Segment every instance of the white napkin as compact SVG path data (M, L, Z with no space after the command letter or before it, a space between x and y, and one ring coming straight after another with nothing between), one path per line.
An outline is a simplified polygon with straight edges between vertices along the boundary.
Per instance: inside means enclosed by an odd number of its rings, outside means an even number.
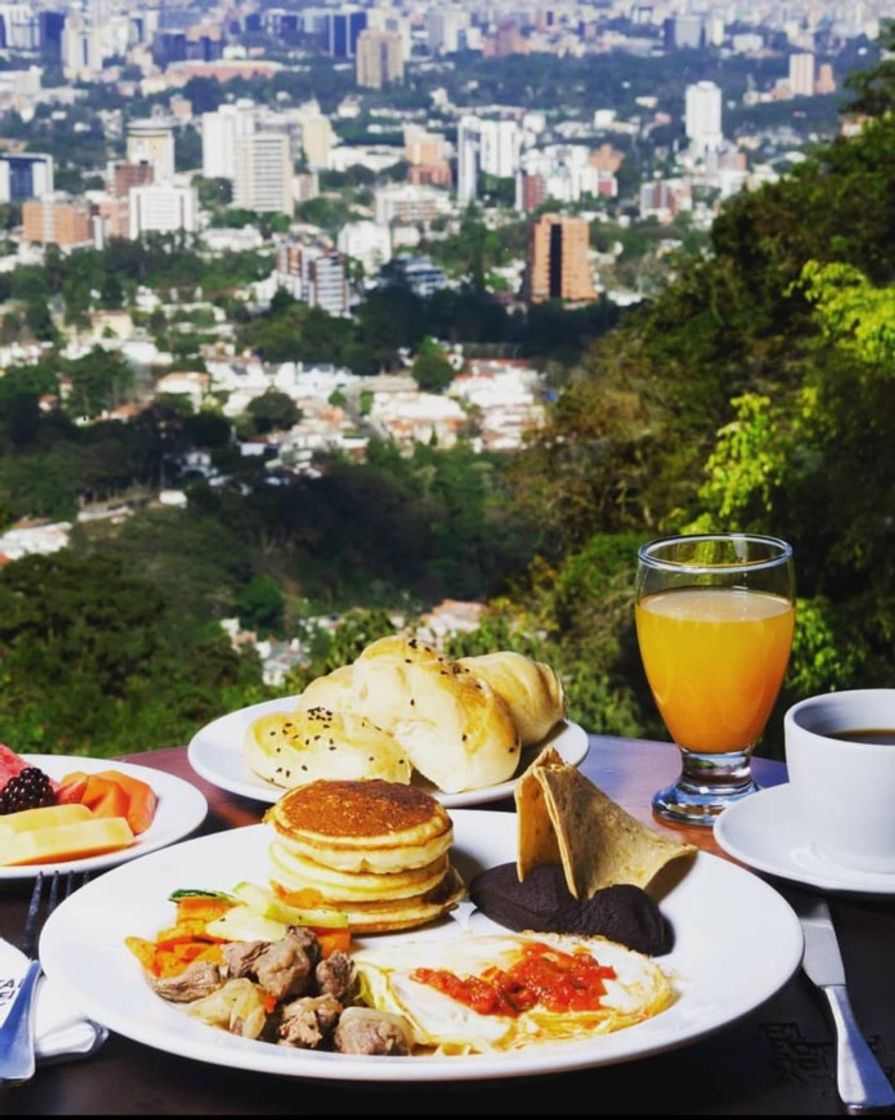
M104 1029L94 1025L68 1004L59 989L43 975L38 982L35 1013L36 1055L38 1061L58 1060L64 1057L87 1056L105 1037ZM6 1018L20 980L27 967L27 959L17 948L0 938L0 1025Z

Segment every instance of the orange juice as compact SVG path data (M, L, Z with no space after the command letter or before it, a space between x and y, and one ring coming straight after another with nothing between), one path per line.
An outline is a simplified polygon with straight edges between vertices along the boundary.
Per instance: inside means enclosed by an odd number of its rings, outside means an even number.
M794 626L794 608L787 599L769 593L727 588L692 588L660 592L645 597L636 605L636 623L639 645L648 681L664 721L675 742L685 749L705 753L731 752L752 746L761 735L778 693L788 663Z

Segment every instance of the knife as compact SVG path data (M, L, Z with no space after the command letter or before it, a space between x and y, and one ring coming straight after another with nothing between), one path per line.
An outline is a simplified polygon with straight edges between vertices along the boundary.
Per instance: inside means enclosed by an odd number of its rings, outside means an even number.
M865 1111L895 1107L895 1091L864 1038L854 1017L846 987L845 971L829 907L823 897L786 893L800 919L805 941L803 968L810 980L825 994L831 1009L837 1040L837 1089L849 1114L859 1114Z

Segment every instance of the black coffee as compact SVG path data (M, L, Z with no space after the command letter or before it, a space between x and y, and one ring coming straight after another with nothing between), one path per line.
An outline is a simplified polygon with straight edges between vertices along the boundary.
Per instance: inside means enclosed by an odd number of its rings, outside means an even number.
M866 728L862 729L850 729L824 732L827 737L850 742L869 744L895 745L895 728Z

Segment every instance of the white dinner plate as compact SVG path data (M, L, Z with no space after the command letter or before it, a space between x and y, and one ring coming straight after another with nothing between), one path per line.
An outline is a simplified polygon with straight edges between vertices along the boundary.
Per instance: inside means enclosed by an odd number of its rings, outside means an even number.
M188 759L194 770L204 779L226 791L267 803L275 803L286 790L254 774L243 759L243 741L247 728L260 717L271 712L294 712L298 697L292 696L263 702L227 714L206 725L194 735L188 746ZM556 726L543 742L522 751L517 775L523 772L544 746L549 744L555 747L566 763L577 766L587 754L589 744L586 732L576 723L564 721ZM470 807L512 796L516 777L505 782L458 793L445 793L417 775L413 783L433 795L447 808Z
M269 825L256 825L194 839L112 871L77 891L50 916L40 941L40 957L51 982L59 984L81 1012L118 1033L157 1049L221 1066L295 1077L403 1082L513 1077L613 1064L677 1047L725 1026L762 1004L788 980L800 963L803 943L799 922L784 899L757 876L724 859L700 852L659 905L675 931L674 951L658 960L678 994L673 1005L650 1020L584 1041L542 1044L498 1055L374 1057L299 1050L236 1037L190 1018L183 1009L156 996L145 982L140 964L123 943L128 934L152 938L172 921L173 909L167 897L175 888L231 889L239 880L266 881ZM466 881L479 870L516 859L516 816L512 813L462 809L452 813L455 835L454 862ZM383 945L456 937L458 924L450 916L419 930L368 938L358 943ZM469 933L496 933L500 928L476 911L469 920Z
M0 883L5 881L32 878L39 872L68 871L78 872L99 871L136 858L178 841L192 832L204 821L208 808L207 801L199 790L186 781L156 769L119 761L115 759L75 756L22 754L21 759L47 773L51 779L57 780L74 771L89 773L106 770L117 770L149 784L158 796L157 809L150 827L137 837L130 847L98 855L76 859L18 866L0 867Z
M825 857L801 828L790 784L782 784L748 796L725 809L715 822L714 835L719 845L730 855L757 870L800 884L828 891L887 896L895 894L895 873L880 873L847 868Z

